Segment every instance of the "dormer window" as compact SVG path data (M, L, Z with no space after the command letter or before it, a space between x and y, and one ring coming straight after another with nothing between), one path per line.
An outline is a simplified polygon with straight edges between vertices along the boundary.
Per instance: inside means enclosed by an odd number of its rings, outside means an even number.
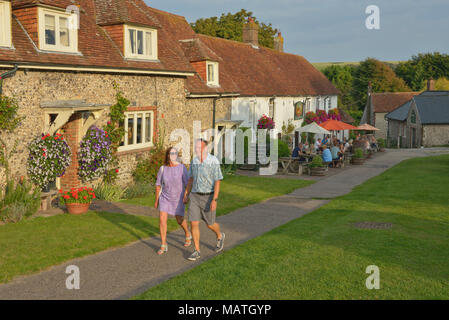
M11 3L6 1L0 1L0 47L10 47L12 46L11 37Z
M157 31L156 29L137 27L125 25L125 58L132 58L154 60L158 60L157 50Z
M207 85L212 86L218 86L219 84L219 78L218 67L218 63L216 62L207 61L206 65L207 71Z
M77 28L73 27L77 25L74 19L78 19L77 15L45 8L39 8L39 46L41 50L64 52L68 52L72 53L77 52L78 34Z

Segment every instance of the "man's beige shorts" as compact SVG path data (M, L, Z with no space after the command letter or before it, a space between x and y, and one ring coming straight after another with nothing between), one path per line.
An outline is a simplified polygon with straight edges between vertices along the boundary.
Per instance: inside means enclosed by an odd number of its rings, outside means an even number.
M203 220L209 226L215 224L216 215L216 211L210 211L210 205L213 199L214 194L206 195L200 195L195 193L191 193L189 198L190 202L188 210L188 220L192 222L193 221L198 221Z

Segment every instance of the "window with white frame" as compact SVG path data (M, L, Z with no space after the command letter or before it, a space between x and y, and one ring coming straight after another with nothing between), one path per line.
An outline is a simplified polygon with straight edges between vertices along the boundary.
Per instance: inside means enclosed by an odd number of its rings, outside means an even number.
M157 31L156 29L137 27L125 25L125 57L132 58L154 60L158 60L157 35Z
M206 65L207 71L207 85L216 86L220 85L219 84L219 75L218 62L215 62L207 61Z
M77 22L75 22L78 17L76 13L68 13L64 11L60 11L43 8L39 8L39 46L41 50L55 51L62 52L74 53L78 51L78 35Z
M11 3L6 1L0 1L0 46L3 47L11 47L12 43L11 38Z
M134 112L125 112L125 119L121 124L120 122L120 127L124 128L125 133L124 137L119 146L118 151L122 151L143 148L149 147L153 146L153 131L154 111L136 111Z

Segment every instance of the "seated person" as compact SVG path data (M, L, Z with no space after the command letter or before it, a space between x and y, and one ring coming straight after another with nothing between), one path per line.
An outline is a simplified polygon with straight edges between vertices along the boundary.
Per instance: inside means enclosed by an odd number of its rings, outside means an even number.
M326 135L322 140L321 143L321 145L326 145L328 143L328 139Z
M334 161L338 161L340 160L342 156L340 152L340 148L336 145L333 145L331 148L331 153L333 162ZM338 166L338 165L339 164L335 165Z
M300 143L293 149L292 156L293 157L299 157L299 154L302 153L303 147L303 145L304 144Z
M320 150L322 144L321 139L317 139L314 146L315 146L315 150L318 151Z
M302 156L304 152L304 147L302 143L301 143L296 147L295 148L292 153L292 157L299 157L299 161L303 161L307 160L303 157Z
M332 156L331 152L327 147L326 145L323 145L323 155L322 153L323 162L327 163L331 163L332 161Z

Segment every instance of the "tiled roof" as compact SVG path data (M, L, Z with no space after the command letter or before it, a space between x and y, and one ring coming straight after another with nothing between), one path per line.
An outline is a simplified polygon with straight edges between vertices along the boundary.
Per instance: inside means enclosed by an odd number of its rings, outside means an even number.
M338 94L339 92L325 76L311 65L307 60L300 56L281 52L266 48L254 49L251 45L239 42L197 34L192 29L184 17L150 8L155 12L159 13L158 18L164 28L169 29L171 34L181 42L186 57L190 62L205 60L219 61L219 75L221 88L216 89L207 87L199 77L189 77L187 82L188 88L192 93L219 92L238 92L243 95L313 95Z
M141 0L95 0L95 10L97 23L100 25L106 25L124 23L133 23L145 25L145 26L160 27L159 22L150 13L145 3Z
M109 37L106 31L97 25L95 18L95 4L99 0L79 0L74 3L80 5L80 28L78 32L78 50L81 54L51 53L37 50L38 43L34 43L16 18L12 18L12 42L15 49L0 49L0 62L58 65L63 65L79 67L95 67L121 69L126 69L184 72L194 72L193 68L185 58L178 41L173 39L166 30L159 30L158 45L158 61L142 61L125 59L118 48ZM151 12L146 5L142 7L143 1L126 0L141 6L146 16L152 16ZM24 1L14 1L21 4L50 2L48 1ZM56 2L63 4L70 1L61 1ZM153 20L158 21L153 15Z
M435 92L429 91L431 92L423 92L393 111L387 114L387 118L394 120L404 121L407 117L412 103L414 102L417 108L422 124L449 124L449 91L443 91Z
M390 112L402 105L409 100L421 92L387 92L385 93L372 93L372 97L373 113L383 113Z
M204 44L201 40L197 38L192 38L194 39L180 40L181 47L183 48L185 55L190 62L194 62L208 60L214 61L218 62L222 60L219 56Z
M264 96L271 95L286 96L339 94L339 92L325 76L311 65L308 61L301 56L277 51L272 49L261 47L258 50L249 44L213 37L202 35L197 36L223 60L220 63L220 76L224 73L229 74L238 87L239 91L242 95L259 95Z
M18 7L34 5L39 4L43 4L61 8L65 8L70 5L76 4L76 2L69 0L11 0L12 6L14 8L18 8Z
M162 27L161 30L166 30L167 33L176 40L190 40L188 41L177 41L183 50L182 56L183 55L187 61L193 61L197 59L193 58L201 55L215 61L221 61L221 58L216 55L212 50L203 44L201 42L198 37L184 17L156 9L149 7L149 9L159 21ZM222 66L220 63L220 87L209 87L202 78L197 75L187 78L186 85L188 91L192 94L207 94L230 93L237 93L239 90L229 74L222 72ZM198 47L189 51L189 46Z
M342 109L339 109L339 110L341 117L341 121L347 123L351 124L355 121L353 117L348 114L347 112Z

